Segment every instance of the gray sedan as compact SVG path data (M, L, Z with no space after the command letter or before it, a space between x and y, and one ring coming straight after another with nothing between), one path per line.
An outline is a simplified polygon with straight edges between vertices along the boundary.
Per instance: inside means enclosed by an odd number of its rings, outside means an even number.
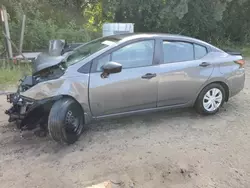
M159 110L194 106L199 113L208 115L217 113L221 106L233 96L240 92L244 87L245 78L244 61L240 53L224 51L212 45L200 40L179 35L161 34L125 34L96 39L60 56L55 57L42 54L36 59L34 72L32 76L26 77L19 87L18 93L9 94L8 99L14 106L5 112L10 116L9 121L19 121L18 127L32 129L39 127L44 131L48 131L53 139L60 142L74 143L82 132L84 124L96 120L145 112L151 112Z

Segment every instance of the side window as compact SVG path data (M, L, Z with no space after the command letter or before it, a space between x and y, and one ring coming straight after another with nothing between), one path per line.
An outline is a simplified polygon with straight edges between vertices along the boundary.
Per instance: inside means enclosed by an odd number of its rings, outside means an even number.
M164 60L164 63L169 63L187 61L194 60L194 49L193 44L185 42L177 42L167 41L163 41Z
M106 63L110 61L110 54L107 55L99 59L97 65L97 71L102 71L102 66Z
M206 55L207 53L207 48L203 46L195 44L194 46L195 50L195 59L200 59Z
M149 40L145 41L142 41L130 44L121 48L118 50L112 53L112 61L122 64L123 68L132 68L139 67L148 66L152 65L153 60L154 48L154 40Z

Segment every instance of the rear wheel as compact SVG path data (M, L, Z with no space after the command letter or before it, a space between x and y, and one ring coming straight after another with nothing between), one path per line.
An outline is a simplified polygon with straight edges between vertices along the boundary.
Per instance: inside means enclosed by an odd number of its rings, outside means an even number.
M48 122L48 128L50 136L56 141L61 143L72 144L76 142L80 136L82 132L83 128L83 111L80 105L74 100L70 98L64 98L55 102L52 107L49 115Z
M206 115L211 115L217 113L222 105L224 104L225 100L225 91L223 87L219 84L218 83L214 83L205 87L201 92L198 97L196 102L195 107L198 113Z

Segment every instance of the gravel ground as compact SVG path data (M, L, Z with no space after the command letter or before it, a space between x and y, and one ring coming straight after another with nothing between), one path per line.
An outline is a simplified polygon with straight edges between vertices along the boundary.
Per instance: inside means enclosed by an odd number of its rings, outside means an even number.
M109 179L118 184L113 187L144 188L219 188L246 188L250 186L250 125L250 75L248 71L244 91L229 101L216 116L204 117L195 113L193 109L185 109L168 112L163 112L142 116L138 116L88 125L85 132L77 143L71 146L60 146L48 138L39 138L30 133L21 133L12 125L7 125L7 118L4 114L4 110L8 107L4 96L0 96L0 188L17 188L21 187L30 188L38 187L47 188L55 187L76 188L84 187L93 183L98 183ZM247 65L247 71L250 69L250 65Z

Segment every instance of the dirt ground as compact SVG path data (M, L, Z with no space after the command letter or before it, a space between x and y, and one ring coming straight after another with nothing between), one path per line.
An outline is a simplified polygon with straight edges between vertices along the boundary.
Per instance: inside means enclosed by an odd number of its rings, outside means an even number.
M49 188L53 187L78 188L108 180L118 183L113 187L142 188L236 188L250 188L250 66L248 63L245 89L238 95L230 100L216 116L204 117L196 114L193 109L186 109L169 112L163 112L109 121L88 125L85 132L77 143L71 146L60 146L48 138L39 138L30 133L21 133L12 125L7 125L7 118L4 114L4 110L8 107L4 96L0 96L0 188L17 188L21 187L30 188Z

